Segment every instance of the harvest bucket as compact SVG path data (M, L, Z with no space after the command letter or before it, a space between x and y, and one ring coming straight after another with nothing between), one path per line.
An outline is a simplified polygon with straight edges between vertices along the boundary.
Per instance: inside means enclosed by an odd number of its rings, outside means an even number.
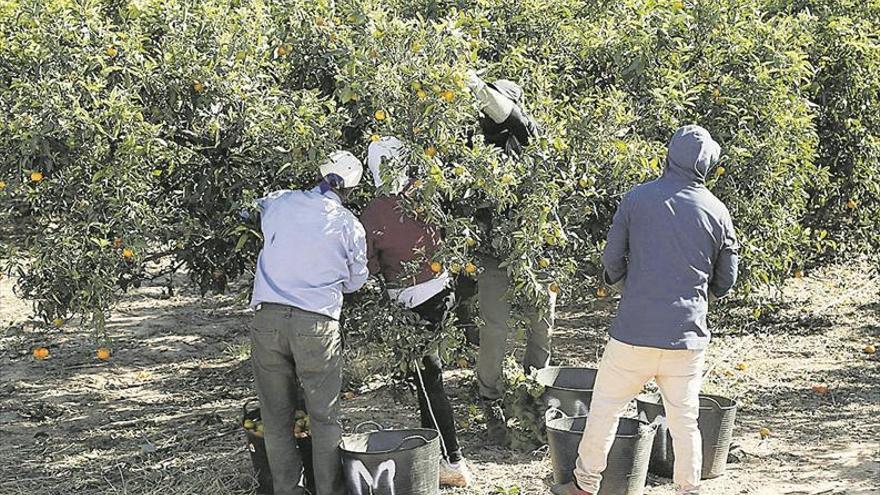
M724 473L732 437L736 411L736 402L725 397L701 394L698 425L702 438L702 479L718 478ZM637 398L637 406L640 419L656 423L659 429L652 449L650 472L665 477L671 477L673 472L674 454L671 435L669 434L662 402L658 396L645 396Z
M539 370L536 375L537 382L546 388L542 399L548 408L561 410L565 415L573 417L586 415L589 410L592 396L592 392L597 374L597 370L593 368L549 366Z
M439 468L441 453L439 434L436 430L424 429L412 429L386 430L376 423L368 422L355 427L355 433L343 437L341 447L344 479L349 493L356 494L387 495L436 495L439 490ZM366 424L371 424L379 429L364 433L358 432Z
M643 493L647 478L648 466L656 427L644 421L632 418L621 418L613 445L608 456L607 466L602 475L602 481L597 495L639 495ZM578 446L586 424L587 416L568 417L559 410L549 409L547 413L546 423L548 440L555 483L567 483L573 479L573 471L577 457Z
M267 495L274 495L273 484L263 434L259 432L243 427L247 440L247 447L254 467L257 484L257 493ZM305 486L309 493L315 493L312 463L312 452L311 437L295 438L303 465ZM241 423L243 426L246 419L255 422L261 421L261 411L259 407L248 409L251 404L258 401L250 398L242 407L242 419Z
M649 470L651 473L668 478L672 478L673 472L673 463L672 440L668 432L664 408L658 399L654 399L646 397L638 397L636 400L639 420L640 419L657 425L657 432L655 436L650 457Z

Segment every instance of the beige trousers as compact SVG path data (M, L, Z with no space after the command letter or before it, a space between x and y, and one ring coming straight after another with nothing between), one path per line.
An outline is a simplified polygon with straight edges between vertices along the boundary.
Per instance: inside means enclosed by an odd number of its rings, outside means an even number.
M613 443L620 416L649 380L655 379L660 389L675 453L674 480L679 493L698 494L701 473L702 457L701 437L698 428L699 398L705 354L703 350L668 350L634 346L610 339L603 354L594 388L588 421L579 446L579 455L574 473L578 484L583 490L593 494L597 493L607 462L607 457Z

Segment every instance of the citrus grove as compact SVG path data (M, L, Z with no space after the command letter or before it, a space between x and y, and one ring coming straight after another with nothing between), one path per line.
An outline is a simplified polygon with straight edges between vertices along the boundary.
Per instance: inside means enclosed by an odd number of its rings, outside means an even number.
M732 306L752 305L757 319L774 301L755 299L755 290L804 273L820 263L871 252L880 245L880 5L852 0L624 0L613 2L562 0L353 1L169 0L0 0L0 222L14 226L15 235L2 239L2 271L17 277L17 290L49 326L80 318L106 340L105 324L121 294L145 280L173 271L185 272L202 291L224 291L229 282L252 272L261 239L253 214L254 199L273 189L309 187L318 179L318 163L339 147L363 157L370 142L393 134L408 143L408 161L420 170L413 213L445 227L446 243L430 269L472 276L480 270L477 252L494 252L506 260L517 298L545 302L544 292L556 292L563 302L609 295L599 281L599 256L610 221L622 192L663 172L666 139L682 123L697 122L711 130L726 152L707 185L730 207L742 243L743 275ZM479 70L485 79L508 78L524 86L526 111L540 124L543 134L518 160L511 160L474 138L479 105L466 89L467 70ZM380 334L386 347L407 350L422 345L414 332L391 332L416 322L383 302L374 287L347 306L347 331ZM478 230L469 211L486 201L500 211L492 236ZM356 213L376 192L366 185L353 196ZM97 359L111 359L110 347L100 347ZM405 367L410 356L382 363Z

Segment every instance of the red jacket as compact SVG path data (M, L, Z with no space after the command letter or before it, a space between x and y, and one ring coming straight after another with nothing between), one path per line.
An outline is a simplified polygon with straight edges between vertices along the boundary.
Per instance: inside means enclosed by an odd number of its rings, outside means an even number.
M378 196L369 203L361 216L361 221L366 231L368 267L371 274L381 273L392 287L407 287L430 280L437 275L430 268L431 258L439 248L441 237L439 229L414 218L408 214L400 203L400 195L393 196ZM422 265L415 276L405 277L406 273L404 264L417 259Z

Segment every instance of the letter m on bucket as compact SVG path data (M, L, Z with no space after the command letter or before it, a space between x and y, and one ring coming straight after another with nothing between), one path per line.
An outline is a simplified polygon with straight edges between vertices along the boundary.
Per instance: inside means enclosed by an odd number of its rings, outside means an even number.
M357 488L353 495L367 495L382 494L395 495L394 486L394 480L396 473L396 465L394 460L388 460L379 464L376 470L375 477L360 460L355 460L352 464L352 474L355 478L353 485ZM365 483L369 492L364 493L361 491ZM383 474L386 475L384 486L382 482Z

